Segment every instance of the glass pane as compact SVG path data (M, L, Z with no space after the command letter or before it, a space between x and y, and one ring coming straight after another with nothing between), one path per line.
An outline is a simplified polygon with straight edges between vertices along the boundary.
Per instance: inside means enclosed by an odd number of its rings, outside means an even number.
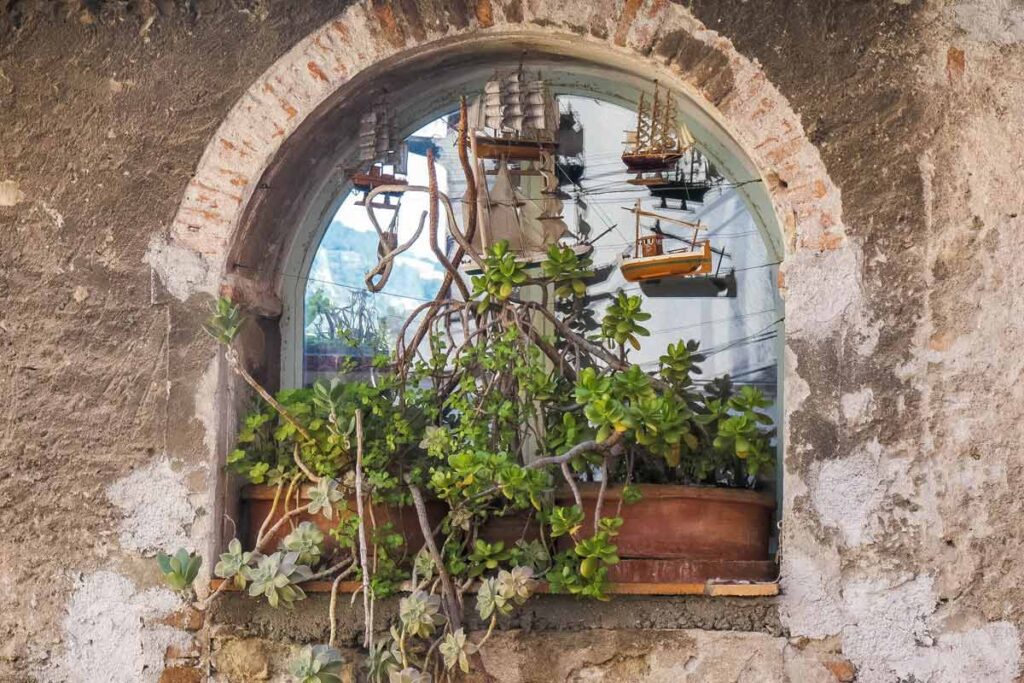
M780 323L777 302L777 265L736 188L755 179L720 177L712 166L703 173L710 185L696 197L659 199L647 187L628 183L633 176L622 163L623 131L635 128L636 112L616 105L587 98L559 96L564 123L571 111L577 125L561 138L563 153L581 147L580 154L559 157L565 220L571 232L566 242L590 241L594 265L601 277L589 288L588 308L597 322L616 291L641 295L652 317L647 326L651 333L629 360L653 371L666 345L681 340L696 340L707 357L699 383L727 373L738 383L758 385L772 400L776 397L777 339ZM392 351L402 323L413 309L434 297L445 274L430 249L425 229L411 249L397 259L389 281L381 294L368 293L363 277L377 262L377 235L356 192L349 195L331 222L313 262L306 291L305 384L335 375L340 359L355 357L363 374L375 353ZM639 199L643 210L704 225L696 239L709 239L715 250L712 273L705 277L671 279L643 286L626 281L619 270L622 256L632 254L636 238L636 220L632 210ZM453 128L441 118L409 137L408 179L411 185L426 185L426 148L434 147L440 190L450 194L460 221L459 203L465 183L455 154ZM397 221L398 238L401 243L412 237L427 202L425 194L410 192L403 197ZM667 221L657 221L665 252L691 248L695 231ZM393 213L382 209L376 213L383 226ZM352 338L338 338L339 327L353 330ZM450 252L450 241L440 236L440 246ZM517 181L524 190L531 181L525 177Z
M304 384L308 386L318 379L335 377L341 362L351 358L356 364L353 375L367 374L374 355L392 350L401 327L412 310L436 295L445 273L431 251L426 226L409 250L397 257L387 283L380 293L367 290L364 277L378 262L378 235L361 201L363 193L352 190L332 219L312 262L305 293ZM442 119L425 126L406 140L409 150L407 177L410 185L427 185L427 148L434 147L439 191L448 193L448 169L454 161L447 123ZM422 193L407 193L402 198L397 217L397 237L400 244L415 235L421 214L428 206L427 196ZM386 230L396 215L395 210L379 209L375 213L380 226ZM442 219L438 243L444 249L447 242Z

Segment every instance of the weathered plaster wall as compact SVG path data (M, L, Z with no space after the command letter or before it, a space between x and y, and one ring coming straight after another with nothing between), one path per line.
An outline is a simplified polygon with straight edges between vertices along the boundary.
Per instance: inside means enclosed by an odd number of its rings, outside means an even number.
M503 680L848 680L855 666L859 681L1011 681L1018 677L1024 598L1020 598L1022 529L1020 434L1024 271L1021 254L1024 10L1016 3L989 0L861 2L698 0L686 3L695 18L728 42L691 25L700 42L657 33L666 2L608 1L603 17L658 60L670 59L755 142L759 123L770 133L791 106L803 127L750 153L762 163L783 213L787 244L786 508L782 598L749 606L693 600L592 612L584 625L558 621L559 603L538 607L544 617L502 633L493 667ZM201 624L160 586L151 557L156 548L181 544L209 553L220 506L211 458L223 439L224 406L238 399L197 328L225 265L209 257L226 247L231 229L210 241L183 228L179 206L197 207L192 176L219 126L245 91L294 45L342 11L346 3L287 0L83 2L8 0L0 5L0 288L0 527L0 680L140 681L197 679L196 663L211 661L222 679L248 680L278 673L291 641L320 637L324 627L246 613L190 636ZM535 22L534 29L561 30L588 15L583 6L558 4L559 25L539 21L556 3L483 0L476 2L379 4L377 18L423 16L431 31L474 30L482 22ZM778 116L755 97L759 79L782 98ZM789 184L809 169L820 173L821 187ZM251 344L252 361L269 373L275 364ZM735 91L726 75L743 76L751 89ZM259 180L239 179L239 197Z

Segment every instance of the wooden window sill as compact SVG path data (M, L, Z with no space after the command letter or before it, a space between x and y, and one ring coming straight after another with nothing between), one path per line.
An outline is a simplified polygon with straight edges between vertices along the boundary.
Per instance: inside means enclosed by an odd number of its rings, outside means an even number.
M683 596L732 597L770 597L778 595L780 591L778 582L708 582L706 583L627 583L615 584L608 592L613 595ZM329 593L332 588L332 581L314 581L300 585L308 593ZM353 593L362 587L360 582L340 582L338 589L341 593ZM548 586L546 582L538 582L536 593L548 593ZM216 590L223 583L223 579L215 579L210 582L210 590ZM226 590L237 592L235 587Z

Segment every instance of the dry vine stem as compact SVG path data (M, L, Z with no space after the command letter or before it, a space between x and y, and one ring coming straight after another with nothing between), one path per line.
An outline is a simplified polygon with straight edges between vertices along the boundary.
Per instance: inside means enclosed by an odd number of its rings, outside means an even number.
M359 538L360 562L362 573L362 581L364 612L364 647L371 648L373 643L373 626L371 622L371 617L369 573L369 566L363 498L363 489L362 485L363 473L362 469L363 461L363 437L362 410L356 410L355 415L356 442L357 452L355 475L356 503L359 525Z
M407 478L407 482L412 498L426 546L438 572L442 586L442 593L448 614L450 627L453 632L461 628L461 607L450 576L435 542L429 522L423 497L420 489Z

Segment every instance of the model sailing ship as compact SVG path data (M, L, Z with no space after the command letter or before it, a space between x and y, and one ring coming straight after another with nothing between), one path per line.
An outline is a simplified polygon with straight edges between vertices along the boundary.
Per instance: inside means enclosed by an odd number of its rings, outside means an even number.
M665 182L664 172L673 170L686 151L692 147L693 139L687 128L676 121L677 115L674 99L668 90L660 90L655 80L653 94L649 106L645 93L641 93L638 105L636 130L626 131L625 149L621 157L629 171L635 173L636 177L628 182L642 185L661 184Z
M679 200L679 210L689 210L688 202L703 202L708 192L722 183L723 179L715 167L695 147L691 147L676 164L675 169L664 176L665 182L658 184L650 184L649 189L652 196L661 199L661 208L668 208L667 199Z
M477 211L477 227L472 246L481 253L503 239L519 260L532 263L543 259L548 249L570 233L564 219L556 162L560 122L557 103L546 82L538 76L531 79L521 67L508 73L496 73L486 84L483 92L473 103L468 114L469 141L475 165L477 198L475 206L464 205L464 211ZM589 245L579 245L580 252L589 251Z
M539 76L531 79L521 67L508 73L496 73L485 85L482 95L474 100L468 114L472 150L475 158L511 161L538 161L542 151L552 152L557 145L558 107L547 85Z
M375 188L386 185L408 185L405 176L407 169L407 149L397 138L394 115L384 102L380 102L369 112L361 118L359 133L359 168L351 177L354 188L363 193L363 200L358 201L357 205L365 205L365 195ZM374 205L374 208L397 209L397 201L402 195L402 191L389 191L381 194L383 201Z
M559 185L577 186L581 181L585 171L585 165L583 157L584 143L584 131L576 113L572 106L560 112L558 135L558 152L556 158L556 169Z

